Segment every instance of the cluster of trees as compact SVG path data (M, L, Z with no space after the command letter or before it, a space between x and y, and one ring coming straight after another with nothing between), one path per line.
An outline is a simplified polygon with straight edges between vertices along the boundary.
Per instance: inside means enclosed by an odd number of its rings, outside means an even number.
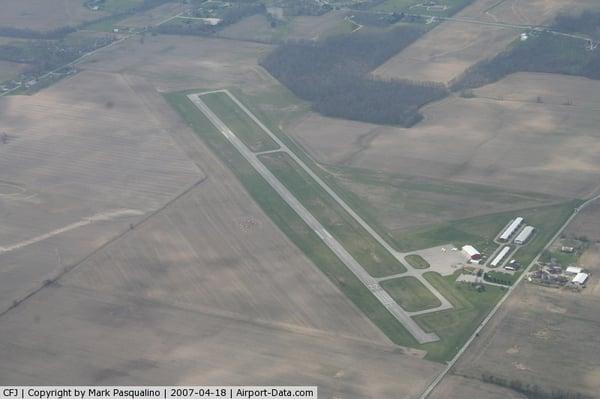
M298 16L302 15L315 16L321 15L331 10L333 8L328 4L324 3L322 4L313 0L287 0L282 5L285 10L285 14L288 16Z
M355 3L353 3L350 8L357 10L367 10L381 4L385 2L387 0L366 0Z
M516 278L514 275L511 275L507 273L492 271L494 272L486 272L484 275L484 280L487 281L500 284L507 285L509 286L513 284Z
M320 42L301 42L284 44L268 55L261 61L261 65L299 97L312 103L314 109L324 115L374 123L410 126L421 119L418 109L428 102L439 99L447 94L445 87L440 84L393 80L379 80L368 76L369 72L418 38L424 32L423 28L411 26L402 26L391 31L337 36Z
M591 396L575 392L571 392L560 389L554 389L551 391L545 391L536 384L525 383L517 379L510 380L487 373L482 373L482 381L489 383L509 388L525 395L530 399L592 399Z
M496 81L514 72L536 72L555 73L582 76L593 79L600 79L600 47L591 52L587 47L587 43L583 40L546 33L535 33L528 40L514 44L507 50L490 59L475 64L466 71L451 84L451 88L456 91L479 87ZM600 12L587 12L577 17L567 16L558 17L553 28L554 30L591 32L600 29Z
M212 25L196 20L183 20L183 22L171 23L161 25L152 29L152 32L164 34L191 35L205 36L216 32L224 27L239 21L248 16L259 14L266 14L266 8L264 4L260 2L253 1L251 2L246 2L232 3L231 7L225 8L220 16L221 22L217 25Z
M35 40L24 42L19 42L12 44L0 45L0 60L29 64L24 73L26 75L37 76L61 66L80 57L82 54L104 46L110 43L114 38L107 35L106 37L87 40L76 45L72 44L68 44L63 40Z
M587 10L577 16L566 14L562 14L557 17L552 26L557 30L570 33L582 33L598 39L600 38L600 12Z

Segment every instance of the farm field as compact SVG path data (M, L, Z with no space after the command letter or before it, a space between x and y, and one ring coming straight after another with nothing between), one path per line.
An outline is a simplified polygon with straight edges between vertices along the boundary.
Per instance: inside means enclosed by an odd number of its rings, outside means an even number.
M175 2L168 2L157 7L138 13L119 21L117 25L134 28L143 28L149 26L154 26L172 16L179 14L185 9L181 3Z
M25 64L18 63L6 61L0 61L0 82L16 78L19 76L20 72L24 70L28 66Z
M11 304L93 250L99 247L163 205L205 176L175 144L133 92L125 78L97 72L82 72L34 96L6 96L0 98L0 116L3 130L8 136L8 142L0 147L0 166L4 171L0 204L4 216L0 237L4 267L0 288L0 308L7 309Z
M600 184L597 175L600 165L597 137L598 116L593 105L600 83L582 78L543 75L537 80L540 92L557 90L568 82L580 82L573 87L588 85L595 89L565 91L563 95L577 98L577 104L572 106L542 103L505 100L494 95L496 91L506 94L508 87L516 87L518 81L525 80L530 74L484 87L486 98L471 98L451 97L423 108L424 121L410 129L385 127L326 118L310 113L292 122L286 130L296 139L321 163L350 166L374 171L415 176L464 183L473 183L496 187L500 190L518 192L534 190L540 193L558 197L585 197Z
M0 112L11 139L1 147L3 168L15 181L0 183L0 205L4 214L13 215L3 225L0 247L33 238L99 211L133 210L112 220L106 219L64 232L19 250L3 253L2 305L15 306L1 317L1 382L28 383L33 369L36 381L49 384L70 382L95 384L150 383L229 383L234 380L249 384L303 383L320 385L323 395L341 394L349 398L417 395L441 368L439 364L421 359L425 352L396 346L342 292L355 284L348 275L339 274L333 284L277 227L289 224L302 234L307 232L282 210L280 223L274 224L250 198L236 177L217 159L157 91L156 86L189 86L190 82L236 82L233 65L240 60L227 52L216 54L211 67L176 78L166 76L172 61L158 57L156 63L142 67L141 54L130 69L111 49L86 62L82 72L32 96L13 96L0 98ZM183 57L187 47L209 48L215 41L155 38L161 45L148 38L150 54L172 44L170 51ZM26 291L45 286L25 302L11 303L22 295L10 285ZM272 80L258 80L255 87L262 96L273 86ZM367 314L373 319L389 317L371 302ZM321 249L310 247L334 269L335 261ZM46 280L65 268L72 270L54 283ZM46 166L42 172L32 166L41 162ZM386 331L402 331L391 323ZM270 193L258 184L267 199Z
M148 35L142 44L139 40L128 40L119 45L103 51L85 59L78 67L84 69L133 75L152 81L160 92L185 90L191 87L216 88L240 85L244 82L253 82L250 88L267 88L272 86L274 82L273 78L256 65L258 58L272 48L268 45L220 39L209 39L193 37L165 35L153 36ZM198 55L210 54L210 58Z
M264 15L255 15L247 17L236 23L226 27L221 31L216 36L245 41L253 41L269 43L277 43L288 40L318 40L334 34L349 33L352 29L352 25L348 23L344 19L348 12L340 11L331 11L327 13L319 16L298 16L290 17L283 21L276 27L271 27L269 22Z
M267 385L302 383L308 385L319 385L319 394L326 397L342 394L349 399L372 397L416 396L440 369L441 365L398 353L396 348L343 337L266 326L230 317L183 309L119 293L108 295L71 285L64 287L50 287L41 295L3 319L0 329L3 344L0 350L5 361L1 365L0 381L4 384L11 382L30 385L36 381L47 383L124 384L133 380L143 385L170 384L227 384L234 381L249 385L260 383ZM21 371L36 369L36 378ZM31 319L38 316L36 328L31 328ZM52 345L53 351L46 350Z
M425 118L409 129L321 117L258 65L283 40L317 40L352 28L347 12L336 10L317 17L292 17L274 28L262 14L245 18L211 37L163 35L151 29L83 59L69 76L38 92L0 97L0 216L0 384L149 385L165 384L318 385L320 396L331 398L417 398L453 358L509 288L498 285L456 282L468 260L459 248L470 243L488 257L498 246L493 238L517 214L536 227L535 236L513 256L524 264L530 263L583 200L600 193L599 82L571 76L521 72L468 92L454 93L421 109ZM522 281L429 398L525 398L522 388L534 383L550 395L563 388L592 397L600 390L599 341L600 251L599 204L583 209L560 238L579 237L586 243L576 255L561 257L593 272L588 287L580 293L547 289ZM374 72L376 76L449 82L476 61L498 53L521 32L462 22L442 22ZM106 0L105 11L90 11L81 0L56 0L52 11L40 0L7 1L8 12L0 18L24 29L47 30L83 23L140 4L143 0ZM576 12L597 0L474 0L459 16L521 24L546 23L561 11ZM108 19L66 36L68 43L107 37L115 22L140 29L166 19L191 3L176 1L131 16ZM417 0L385 0L377 9L411 7ZM0 61L0 80L25 66ZM352 44L334 50L352 55ZM458 7L468 0L441 0ZM219 118L232 132L217 129ZM22 41L0 37L0 44ZM189 94L227 89L195 97ZM249 149L231 139L234 133Z
M0 27L10 27L22 29L29 29L39 31L48 31L68 26L73 26L108 15L104 12L92 11L84 5L83 0L55 0L51 1L43 0L2 0L2 11L0 14Z
M410 46L375 70L374 74L378 77L442 82L446 83L460 75L465 69L479 61L494 56L506 47L522 33L518 30L463 22L445 21ZM590 7L596 7L597 3L592 0L579 1L543 0L528 1L508 0L504 1L492 0L476 0L456 15L456 17L477 19L482 21L532 25L548 23L560 12L575 12Z

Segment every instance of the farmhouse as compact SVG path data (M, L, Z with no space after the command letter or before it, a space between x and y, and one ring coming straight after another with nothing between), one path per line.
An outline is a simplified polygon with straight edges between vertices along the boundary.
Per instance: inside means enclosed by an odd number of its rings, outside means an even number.
M504 242L508 241L521 225L523 223L524 219L521 217L517 217L506 227L499 237L499 241Z
M468 260L477 260L481 259L481 255L479 251L476 250L473 246L469 245L466 245L462 247L462 253L466 256Z
M531 237L536 229L532 226L526 226L518 235L515 239L515 243L519 245L525 244Z
M582 273L583 269L579 267L572 266L568 266L565 272L566 274L575 275Z

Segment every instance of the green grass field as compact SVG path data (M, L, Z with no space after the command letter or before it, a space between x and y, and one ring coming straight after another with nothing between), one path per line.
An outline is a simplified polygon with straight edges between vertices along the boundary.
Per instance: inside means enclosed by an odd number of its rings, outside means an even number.
M382 277L407 271L405 267L382 246L349 214L328 194L288 155L284 153L274 153L260 156L261 160L267 167L286 187L321 223L370 274L375 277Z
M259 126L241 109L235 104L227 94L220 92L203 95L202 99L210 108L252 151L257 152L279 149L279 145L273 141L263 129Z
M380 284L401 307L407 311L412 312L434 308L440 306L441 302L415 277L408 276L384 281Z
M398 247L405 250L412 250L428 248L449 243L453 243L459 246L466 244L472 244L483 253L491 254L497 246L493 241L495 237L510 220L517 216L523 216L527 224L535 226L537 230L535 237L525 246L518 251L514 257L524 264L528 263L541 251L543 247L571 214L580 201L574 200L555 205L551 205L515 211L497 213L488 215L452 221L425 227L416 228L409 232L395 234L394 238Z
M427 331L433 331L440 337L440 341L433 343L422 345L421 348L427 350L428 354L426 358L437 361L446 361L451 359L465 342L472 334L476 328L506 292L503 288L486 285L484 292L479 292L468 284L456 284L455 280L461 272L459 271L450 276L444 277L434 272L428 272L423 275L446 298L452 303L454 309L418 316L414 319Z
M399 345L415 347L417 343L412 336L347 268L310 228L301 219L239 153L186 97L186 92L165 94L165 97L172 107L178 111L199 136L219 157L233 172L246 189L271 219L288 237L362 312L389 337L391 341Z
M419 255L414 254L412 255L406 255L405 260L413 267L419 269L425 269L430 267L430 264L423 258Z

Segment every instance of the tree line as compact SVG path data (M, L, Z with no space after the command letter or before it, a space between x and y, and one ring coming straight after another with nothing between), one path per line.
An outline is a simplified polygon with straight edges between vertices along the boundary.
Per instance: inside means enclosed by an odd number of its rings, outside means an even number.
M253 2L248 3L243 2L233 4L224 11L220 17L221 21L216 25L212 25L196 20L183 20L183 22L162 24L156 27L151 28L152 33L183 35L191 35L204 36L212 34L225 27L239 21L248 16L259 14L266 14L266 8L263 3Z
M554 22L553 25L556 30L569 33L581 33L589 35L594 38L600 39L600 12L595 12L590 10L586 10L579 15L562 14L557 17Z
M68 44L63 40L34 40L22 43L0 45L0 60L29 64L22 74L36 76L57 68L65 64L78 58L85 53L106 45L114 41L114 37L107 35L102 38L89 39L79 44Z
M547 391L543 389L538 385L534 383L528 383L515 379L510 380L487 373L482 373L482 380L485 382L509 388L525 395L530 399L592 399L591 396L576 392L572 392L561 389L554 389L550 391Z
M299 97L312 103L313 110L329 116L374 123L410 126L421 119L418 109L426 103L442 98L447 94L445 87L439 83L376 79L368 75L371 71L407 46L423 34L424 28L412 26L402 26L389 31L383 32L357 33L333 37L319 42L308 41L283 44L260 61L261 65Z
M535 72L552 73L581 76L593 79L600 79L600 47L592 51L588 49L588 45L584 40L552 34L547 32L533 32L526 41L520 41L494 57L480 62L470 67L450 85L454 91L471 89L495 82L512 73L519 72ZM586 12L577 17L567 16L558 16L551 29L558 31L589 32L597 30L600 23L600 12Z

